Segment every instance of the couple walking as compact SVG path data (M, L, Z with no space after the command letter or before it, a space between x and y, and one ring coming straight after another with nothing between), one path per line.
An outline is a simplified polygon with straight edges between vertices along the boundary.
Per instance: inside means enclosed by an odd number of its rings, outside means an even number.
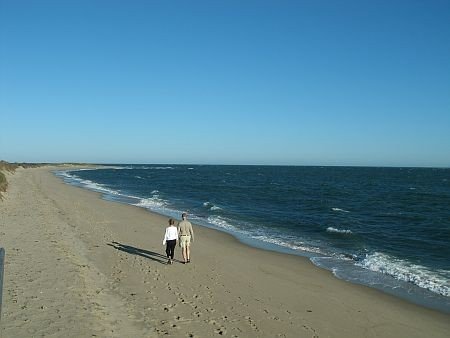
M174 252L177 240L179 240L179 244L182 250L183 264L190 263L190 244L194 239L194 235L191 223L187 219L187 213L182 213L182 222L179 222L178 227L175 227L175 222L173 219L169 219L169 225L166 229L165 234L163 241L163 245L166 245L166 252L168 259L168 264L173 264Z

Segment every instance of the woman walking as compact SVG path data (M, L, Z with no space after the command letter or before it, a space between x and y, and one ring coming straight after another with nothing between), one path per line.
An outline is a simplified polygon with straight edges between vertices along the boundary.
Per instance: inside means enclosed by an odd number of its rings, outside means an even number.
M173 219L169 219L169 225L166 229L165 234L163 241L163 245L166 245L166 252L168 259L167 265L168 264L173 264L174 252L175 247L178 236L178 231L176 226L175 228L175 223Z

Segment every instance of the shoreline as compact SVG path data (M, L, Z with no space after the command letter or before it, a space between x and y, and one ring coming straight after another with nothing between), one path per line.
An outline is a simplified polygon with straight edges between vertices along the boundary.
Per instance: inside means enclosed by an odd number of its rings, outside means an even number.
M191 221L200 226L215 230L232 236L241 243L259 249L308 258L314 265L332 273L334 277L353 284L368 286L412 303L445 313L450 315L450 305L449 298L443 295L409 282L381 273L365 269L356 264L357 260L352 256L352 260L346 261L338 261L331 259L333 255L313 251L294 249L287 245L277 244L269 240L257 239L247 234L235 230L231 230L203 218L193 216ZM182 210L161 208L148 206L146 203L142 203L145 199L113 190L95 182L86 181L81 178L75 178L66 172L72 169L54 170L54 174L68 184L86 189L101 194L102 198L109 201L140 207L151 213L155 213L167 217L179 217ZM100 167L95 169L108 169L111 167ZM429 276L431 281L433 276ZM372 277L363 277L368 275ZM172 169L171 167L163 167Z
M315 266L305 257L269 251L248 246L229 234L200 226L195 227L196 240L192 248L192 264L167 266L161 241L168 217L154 213L142 208L104 200L99 193L66 184L50 171L56 168L21 169L12 176L5 200L0 205L0 229L6 253L2 327L6 336L21 336L25 334L51 334L67 332L74 337L94 332L98 336L159 336L164 334L202 336L221 335L238 337L283 335L287 337L370 337L374 336L393 337L445 337L450 327L446 314L410 303L372 288L347 282L334 277L331 272ZM71 324L75 319L84 324L81 328ZM176 260L181 259L180 249L176 247ZM68 304L63 301L68 297L75 301ZM50 320L62 325L46 325ZM55 280L61 285L56 289Z

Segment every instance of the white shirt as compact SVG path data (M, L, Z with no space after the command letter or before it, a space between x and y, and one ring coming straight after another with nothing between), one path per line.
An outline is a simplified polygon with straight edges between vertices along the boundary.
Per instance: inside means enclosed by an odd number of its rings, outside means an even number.
M166 228L165 235L163 240L163 244L164 246L167 240L171 240L178 239L178 232L177 227L173 226L170 226Z

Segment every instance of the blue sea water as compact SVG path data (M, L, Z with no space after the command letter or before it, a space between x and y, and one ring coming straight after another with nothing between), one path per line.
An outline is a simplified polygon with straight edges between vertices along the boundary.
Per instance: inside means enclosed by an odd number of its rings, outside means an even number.
M416 303L450 313L450 169L426 168L315 167L287 166L162 165L122 165L98 169L57 171L56 174L67 182L103 193L105 199L131 204L170 216L179 218L181 211L188 211L193 222L230 233L245 243L266 249L306 256L315 264L331 271L337 278L374 287Z

